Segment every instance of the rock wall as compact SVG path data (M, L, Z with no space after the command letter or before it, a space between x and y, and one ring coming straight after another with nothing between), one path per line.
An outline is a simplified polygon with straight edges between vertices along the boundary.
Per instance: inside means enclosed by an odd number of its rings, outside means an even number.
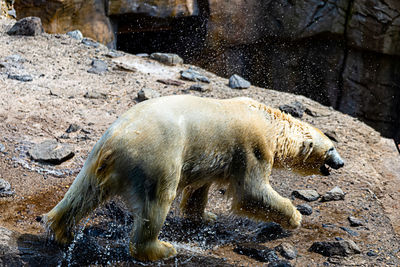
M83 34L106 44L114 45L117 38L125 43L119 46L128 50L134 43L136 48L148 47L165 52L177 52L191 63L198 64L222 76L228 76L236 73L250 80L257 85L308 96L324 104L360 118L387 136L394 137L398 131L400 137L400 0L288 0L284 1L270 0L178 0L170 1L148 0L91 0L87 1L57 0L44 1L38 0L16 0L15 5L18 17L35 15L41 17L47 32L64 32L78 28Z
M279 90L306 95L326 105L330 105L344 112L358 117L380 131L383 135L393 137L400 128L400 2L395 0L384 1L372 0L326 0L322 1L310 0L265 1L255 0L235 0L235 5L225 1L210 0L210 13L207 38L208 49L199 61L202 66L224 76L238 73L251 80L254 84Z

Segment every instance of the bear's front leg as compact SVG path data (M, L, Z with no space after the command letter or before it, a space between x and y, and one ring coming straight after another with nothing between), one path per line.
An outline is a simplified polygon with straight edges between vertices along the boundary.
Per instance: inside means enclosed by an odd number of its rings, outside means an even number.
M183 214L185 218L187 218L196 222L201 221L207 223L211 223L218 219L216 215L210 212L206 212L205 209L208 199L208 192L210 187L209 183L199 188L193 188L189 186L184 189L183 195L180 207Z
M294 206L290 200L279 195L270 185L267 180L260 177L256 177L246 177L235 182L234 189L232 208L237 214L240 214L253 219L264 221L274 221L286 228L293 229L300 227L302 218L301 214Z

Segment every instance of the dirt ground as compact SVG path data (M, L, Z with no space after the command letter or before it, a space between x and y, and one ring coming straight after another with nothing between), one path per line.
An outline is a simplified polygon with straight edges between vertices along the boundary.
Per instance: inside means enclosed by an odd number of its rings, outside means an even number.
M232 90L227 85L227 80L200 69L211 81L209 85L210 91L203 93L187 90L194 82L179 80L179 71L188 69L189 65L167 66L150 59L127 55L114 59L108 56L110 51L102 45L95 47L86 45L65 35L44 35L33 37L9 36L5 33L13 24L12 20L0 19L0 62L7 63L0 66L0 143L6 147L0 154L0 177L10 183L16 195L10 197L0 197L0 226L11 230L16 241L13 248L0 247L0 264L18 266L25 265L34 266L117 265L121 266L162 265L260 266L269 264L235 252L234 248L241 246L258 246L263 249L272 249L283 242L291 244L299 251L297 258L289 261L292 266L375 266L400 265L399 250L400 216L398 212L400 204L400 158L393 141L380 137L379 133L356 119L340 113L304 97L251 86L245 90ZM132 219L119 201L115 200L94 212L83 224L74 243L64 249L50 242L41 224L36 221L36 217L48 211L60 200L79 171L92 147L109 125L125 111L137 103L137 92L143 88L151 88L162 95L187 94L218 98L229 98L237 96L247 96L274 107L299 100L309 111L302 119L331 134L338 140L335 145L347 164L327 177L319 176L302 177L285 171L274 171L271 179L274 188L283 195L289 197L294 189L314 189L323 194L338 185L347 194L342 201L308 203L313 209L313 214L304 217L303 225L300 229L272 238L264 238L259 233L267 224L233 216L229 211L229 201L223 194L222 188L212 188L208 209L220 217L215 225L190 225L181 218L175 202L162 231L161 238L173 243L178 251L178 257L155 263L139 263L130 258L127 252L127 242ZM72 145L76 154L73 158L57 166L43 164L32 161L26 153L34 144L49 139ZM361 248L361 254L347 257L327 257L308 251L314 241L332 241L339 238L352 240ZM100 75L87 72L94 58L108 63L108 71ZM361 219L366 225L355 228L349 226L347 216L354 216ZM32 81L24 82L9 78L10 73L31 75ZM179 86L161 84L157 79L172 79L184 82ZM83 129L73 133L65 133L71 123L79 125ZM120 67L116 60L122 61L137 71L128 71ZM339 227L345 227L356 232L353 236ZM294 199L294 204L302 204L302 200Z

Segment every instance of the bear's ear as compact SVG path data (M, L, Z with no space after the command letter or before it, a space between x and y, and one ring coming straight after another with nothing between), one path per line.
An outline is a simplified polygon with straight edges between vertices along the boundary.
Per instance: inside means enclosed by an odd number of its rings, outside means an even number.
M312 139L308 139L303 142L303 146L301 151L301 155L305 158L303 158L303 162L305 162L312 152L313 150L313 143Z

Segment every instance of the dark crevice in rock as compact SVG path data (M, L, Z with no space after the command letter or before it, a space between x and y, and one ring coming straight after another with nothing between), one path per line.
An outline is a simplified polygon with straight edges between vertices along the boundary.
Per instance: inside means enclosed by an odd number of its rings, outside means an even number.
M345 20L343 37L344 41L343 59L342 64L340 70L338 84L338 89L336 102L335 109L339 109L342 101L344 89L344 74L346 67L347 60L349 52L348 36L348 32L349 22L351 18L352 14L351 13L354 2L354 0L349 0L346 11L346 15Z

